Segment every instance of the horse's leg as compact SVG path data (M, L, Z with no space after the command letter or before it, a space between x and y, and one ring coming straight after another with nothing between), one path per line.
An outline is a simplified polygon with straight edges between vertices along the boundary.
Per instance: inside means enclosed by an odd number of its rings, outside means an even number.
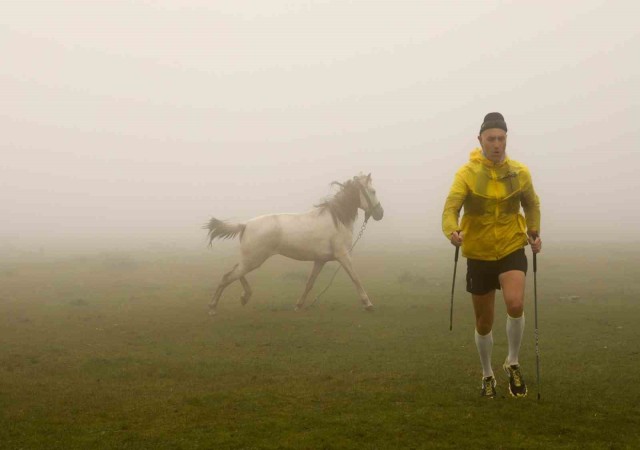
M308 278L304 291L298 301L296 305L296 311L300 310L303 306L305 301L308 294L311 290L314 284L317 277L325 264L325 261L315 261L313 268Z
M243 305L247 303L252 294L252 291L245 277L245 275L259 267L270 255L264 251L263 253L243 254L240 263L235 265L233 269L224 275L219 285L214 294L209 306L209 315L216 315L216 306L225 288L235 281L239 279L242 284L244 291L241 300Z
M348 253L343 255L336 258L348 274L352 280L356 287L359 296L366 309L370 311L373 310L373 306L359 279L352 266L350 255Z
M216 310L217 304L225 288L236 280L242 277L245 274L242 264L236 264L231 271L223 275L223 276L215 292L209 305L209 315L216 315Z
M248 302L252 294L252 290L248 282L245 277L246 276L241 276L239 279L243 287L244 292L241 297L241 304L245 306Z

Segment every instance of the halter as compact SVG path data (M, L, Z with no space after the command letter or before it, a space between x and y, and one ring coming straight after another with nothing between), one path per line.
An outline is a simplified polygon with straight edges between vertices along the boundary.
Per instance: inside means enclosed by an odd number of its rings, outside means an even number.
M371 199L367 189L360 183L356 177L354 177L354 181L356 182L358 187L360 191L363 195L364 196L368 206L368 210L366 211L365 212L365 220L366 222L371 215L371 211L375 208L379 207L380 206L380 202L374 205Z

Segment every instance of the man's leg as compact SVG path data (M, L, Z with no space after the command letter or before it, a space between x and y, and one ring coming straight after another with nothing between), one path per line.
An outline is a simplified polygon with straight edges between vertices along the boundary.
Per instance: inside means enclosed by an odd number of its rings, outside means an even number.
M524 311L524 300L525 272L518 270L511 270L500 274L499 278L502 288L507 311L508 315L507 320L507 332L509 352L503 367L509 378L509 390L512 395L516 397L524 397L527 393L527 388L521 373L518 361L518 357L523 334L525 322L523 311Z
M509 353L507 359L507 364L511 365L518 364L518 357L524 329L525 321L523 312L524 308L525 273L518 270L513 270L500 274L499 278L502 288L503 294L508 316L506 328L507 332Z
M494 317L495 294L495 290L492 290L487 293L482 295L472 294L472 298L476 320L475 335L475 340L479 355L483 371L483 377L493 376L491 364L491 357L493 344L492 329Z

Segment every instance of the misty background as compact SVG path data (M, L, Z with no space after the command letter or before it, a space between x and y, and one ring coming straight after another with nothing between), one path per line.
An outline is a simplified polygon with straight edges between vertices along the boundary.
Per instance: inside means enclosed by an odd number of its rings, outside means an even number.
M485 113L503 112L509 128L508 156L529 165L542 206L542 237L546 244L590 240L637 242L640 235L640 214L636 200L640 187L640 32L637 1L298 1L262 0L125 2L125 1L1 1L0 5L0 154L0 251L33 251L72 248L129 248L160 243L191 248L205 248L205 232L199 227L212 216L238 221L273 212L303 212L334 192L328 184L370 171L386 216L367 227L367 244L431 242L447 246L440 229L442 207L456 170L467 161Z

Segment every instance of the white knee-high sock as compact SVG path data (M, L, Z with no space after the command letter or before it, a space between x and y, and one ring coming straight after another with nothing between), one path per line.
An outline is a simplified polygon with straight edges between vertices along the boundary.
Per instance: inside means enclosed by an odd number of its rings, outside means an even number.
M478 351L483 372L483 377L493 376L494 374L491 365L491 359L493 343L493 339L491 330L487 335L480 335L476 329L475 334L475 340Z
M507 364L511 365L518 364L518 357L523 334L525 323L524 313L520 318L514 318L508 315L507 314L506 328L508 343L508 351Z

